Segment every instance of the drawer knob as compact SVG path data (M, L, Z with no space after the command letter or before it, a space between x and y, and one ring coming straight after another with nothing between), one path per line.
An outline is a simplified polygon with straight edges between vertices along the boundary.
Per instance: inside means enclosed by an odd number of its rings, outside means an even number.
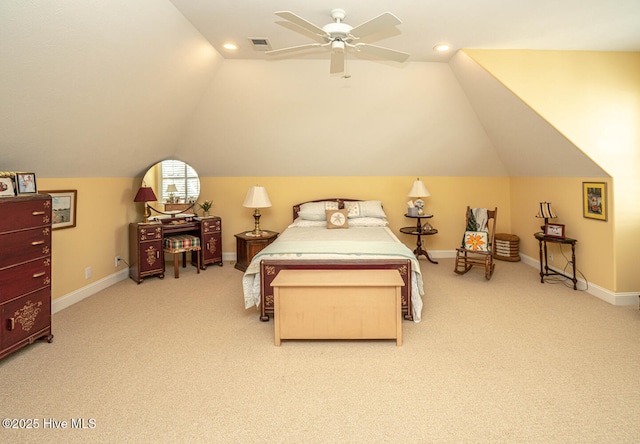
M43 271L42 272L36 273L33 274L33 278L36 278L44 276L47 273Z
M8 324L7 326L9 331L10 331L14 330L15 326L15 319L13 318L9 318L8 320Z
M35 246L39 245L44 244L44 240L39 240L41 241L34 241L30 244L33 246Z
M40 215L44 215L46 213L43 211L34 211L33 210L32 215L36 216Z

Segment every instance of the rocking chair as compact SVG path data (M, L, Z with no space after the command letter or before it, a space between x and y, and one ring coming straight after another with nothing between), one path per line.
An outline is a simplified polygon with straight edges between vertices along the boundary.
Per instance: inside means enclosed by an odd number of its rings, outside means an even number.
M456 249L456 255L454 272L458 274L464 274L470 270L474 265L483 266L485 270L485 278L489 281L492 276L495 265L493 262L493 252L495 249L495 229L497 214L497 208L491 210L480 208L473 209L467 206L466 219L466 228L461 247Z

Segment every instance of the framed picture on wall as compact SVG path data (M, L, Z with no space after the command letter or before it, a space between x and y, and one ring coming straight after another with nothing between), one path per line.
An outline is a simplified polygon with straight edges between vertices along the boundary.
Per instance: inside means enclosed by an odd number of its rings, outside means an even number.
M49 194L52 198L52 230L70 228L77 226L76 225L77 190L55 190L53 191L40 191L39 194Z
M11 197L15 196L15 191L13 181L14 180L10 177L0 177L0 197Z
M16 183L18 194L37 194L37 189L35 173L16 173Z
M583 217L588 218L605 221L607 220L607 194L606 183L602 182L583 182Z

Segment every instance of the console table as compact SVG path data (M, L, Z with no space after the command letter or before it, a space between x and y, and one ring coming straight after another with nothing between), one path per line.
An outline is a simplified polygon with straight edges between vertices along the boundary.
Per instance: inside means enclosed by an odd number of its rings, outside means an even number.
M192 252L191 263L197 266L197 255L200 255L200 268L205 269L208 264L216 264L223 266L221 242L221 218L214 216L202 217L185 218L179 217L162 219L158 221L146 223L131 223L129 229L130 277L139 284L145 277L152 276L164 277L164 259L163 244L165 236L176 234L190 234L200 238L201 250Z
M417 225L414 227L404 227L400 228L400 232L406 234L417 236L417 247L413 252L417 259L420 255L424 255L430 263L438 264L438 262L431 259L427 251L422 248L422 241L421 237L427 235L433 235L438 233L438 230L432 227L428 222L422 223L421 219L428 219L434 216L430 214L426 214L414 216L405 213L405 217L417 219Z
M559 275L571 280L573 283L573 289L577 290L576 262L575 257L575 245L578 240L566 237L562 238L548 236L540 232L534 234L535 237L539 242L540 271L541 283L544 283L544 277L546 276ZM548 267L547 243L570 244L572 254L571 261L573 272L573 276L570 276L563 273L553 270Z

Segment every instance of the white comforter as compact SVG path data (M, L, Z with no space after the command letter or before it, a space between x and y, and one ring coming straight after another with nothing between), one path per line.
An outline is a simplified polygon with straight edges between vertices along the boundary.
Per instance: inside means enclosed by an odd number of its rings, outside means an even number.
M323 227L289 227L281 234L277 240L257 254L252 260L243 277L243 285L245 308L258 307L260 303L260 261L264 259L354 259L381 258L408 259L412 261L411 292L412 312L414 321L418 323L421 319L423 287L420 265L410 249L403 245L387 227L376 227L337 229L327 229Z

